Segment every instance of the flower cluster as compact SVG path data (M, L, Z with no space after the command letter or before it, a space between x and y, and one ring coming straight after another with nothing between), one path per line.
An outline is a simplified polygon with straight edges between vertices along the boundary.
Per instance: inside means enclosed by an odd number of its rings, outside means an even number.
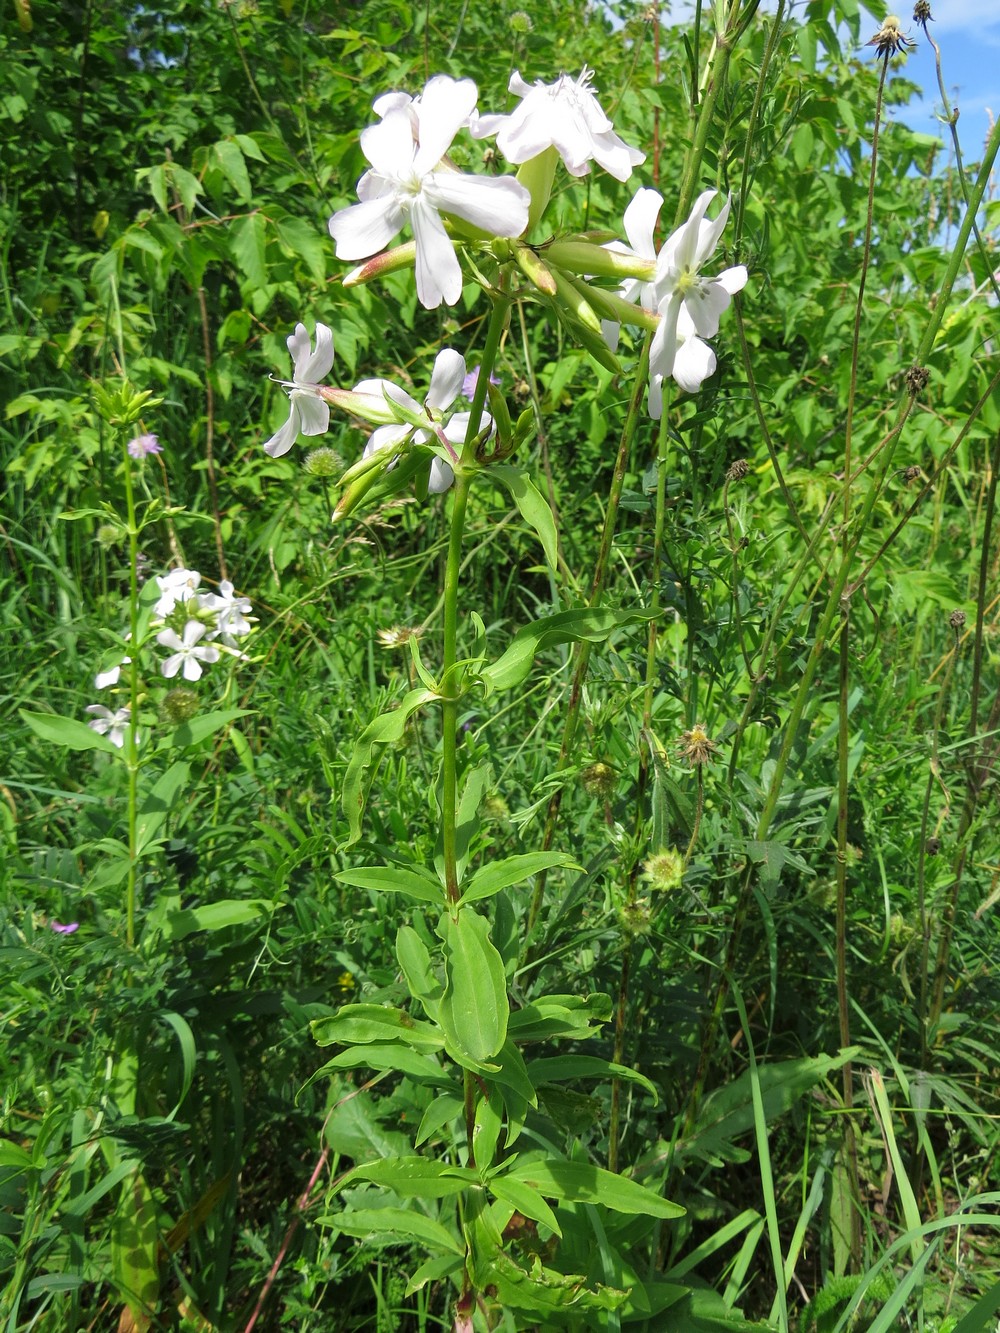
M153 608L155 642L169 653L158 661L159 673L169 680L181 675L188 683L201 679L205 666L218 662L223 654L246 660L238 644L253 629L250 600L237 594L230 580L221 580L217 593L201 590L201 574L197 571L179 568L156 578L159 596ZM91 716L88 726L119 748L123 748L131 720L130 704L113 709L101 704L91 704L85 709ZM118 687L124 667L131 665L132 658L126 655L99 672L94 679L95 688L102 690Z
M358 181L358 201L339 210L328 221L339 259L367 261L344 278L350 286L412 264L419 301L428 309L455 304L462 294L463 272L456 246L484 251L491 265L513 265L602 364L616 351L622 321L651 332L648 407L654 419L662 415L663 381L672 379L683 391L696 392L717 367L709 339L717 334L722 314L747 281L747 268L737 264L710 278L700 273L717 247L731 210L728 198L713 220L706 215L717 191L707 190L698 197L688 218L658 249L653 237L664 199L655 189L639 188L623 217L626 240L601 247L585 236L533 245L526 240L546 208L559 158L573 177L585 175L594 161L623 183L646 158L617 135L592 89L593 72L586 67L576 80L564 74L551 84L528 83L515 70L508 90L521 101L509 114L480 114L475 82L437 74L416 96L396 91L379 96L372 105L377 121L361 132L360 147L370 165ZM419 472L431 494L447 490L471 430L469 415L452 412L456 397L475 394L478 370L468 375L461 355L450 348L438 353L423 402L385 379L365 379L348 391L323 383L334 365L333 331L317 321L313 340L301 322L286 342L294 366L291 380L281 381L289 396L289 419L263 446L272 458L286 454L299 435L316 436L328 431L331 404L374 427L359 461L340 480L356 497L406 458L398 483ZM476 176L457 169L448 153L463 127L476 139L495 137L498 151L520 169L517 176ZM413 241L385 250L408 224ZM493 430L494 422L484 412L474 434ZM619 284L616 292L593 283L608 276Z

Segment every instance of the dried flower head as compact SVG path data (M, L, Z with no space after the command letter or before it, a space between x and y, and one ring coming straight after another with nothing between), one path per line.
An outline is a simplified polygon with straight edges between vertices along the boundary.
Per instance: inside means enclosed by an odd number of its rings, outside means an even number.
M406 647L411 638L420 637L421 632L419 628L396 625L387 628L378 630L376 634L376 638L380 646L387 649L396 649Z
M903 478L906 485L908 486L921 479L923 474L922 469L919 465L908 465L903 471Z
M664 848L658 851L644 862L645 876L653 889L666 892L678 888L682 881L684 870L684 858L677 850Z
M912 366L905 372L904 381L908 392L911 396L915 397L925 389L929 381L930 375L929 371L926 367Z
M682 734L680 748L681 753L688 762L694 765L704 765L711 761L717 749L716 744L709 737L703 725L697 724Z
M941 846L941 840L937 835L932 835L927 838L925 845L925 850L927 855L932 857L939 854Z
M880 29L867 44L875 46L877 56L884 56L887 61L890 55L904 53L916 46L915 42L902 32L900 18L894 15L887 15Z
M956 609L949 615L948 623L951 628L957 632L965 625L967 617L965 612L960 609Z
M933 19L929 0L916 0L913 12L913 20L927 32L927 23Z
M731 464L726 473L726 480L731 482L741 480L749 474L750 468L749 462L744 459L738 459Z
M606 763L598 761L584 768L580 774L580 781L586 792L591 796L606 799L612 795L617 784L617 773L615 769Z

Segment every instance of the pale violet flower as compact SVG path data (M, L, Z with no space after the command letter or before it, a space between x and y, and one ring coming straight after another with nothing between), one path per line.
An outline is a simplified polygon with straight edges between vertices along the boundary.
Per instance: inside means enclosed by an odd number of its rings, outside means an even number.
M201 578L200 572L181 568L169 571L165 576L156 576L156 581L161 591L161 596L153 607L154 615L160 618L166 618L173 612L176 606L197 597L197 591Z
M465 359L456 351L447 348L438 353L423 407L401 388L388 381L379 379L363 381L355 389L356 393L380 395L416 414L427 414L429 429L416 428L406 423L379 426L371 435L363 453L367 458L377 451L394 449L410 440L417 444L427 443L433 436L432 422L434 416L440 417L452 404L460 393L466 374ZM454 479L454 472L447 462L436 457L432 461L428 488L431 493L440 493L448 489Z
M320 381L330 373L334 358L333 333L324 323L317 322L313 349L306 326L300 322L286 341L293 363L293 377L291 381L280 381L289 393L289 416L286 424L264 444L264 451L272 457L280 457L291 449L298 435L315 436L325 433L329 426L330 408L320 395Z
M474 397L478 383L480 371L480 367L477 366L465 375L462 385L461 394L471 402ZM501 383L500 378L491 373L489 377L489 382L498 387Z
M591 87L593 72L585 66L576 81L564 73L554 84L528 84L516 70L509 79L509 91L523 99L510 115L473 116L469 129L475 139L496 136L497 146L510 163L522 164L554 146L572 176L582 176L589 171L589 161L594 160L619 181L628 180L633 167L645 161L645 154L627 145L614 131L613 125L602 109Z
M52 919L49 923L50 929L57 934L66 935L75 933L79 928L79 922L62 923Z
M217 619L215 627L209 627L206 636L209 641L217 639L228 646L234 646L236 638L244 636L251 631L252 626L247 617L252 611L251 603L247 597L236 595L233 583L228 580L222 580L219 585L219 594L210 593L202 595L200 599L200 607L216 614Z
M415 269L418 298L427 309L456 304L462 292L462 273L454 248L441 219L441 213L455 216L494 236L513 237L520 235L527 225L530 193L512 178L479 177L458 172L444 159L456 134L474 110L478 94L474 81L439 75L429 80L420 96L412 99L405 94L387 94L375 104L380 121L361 132L361 148L371 167L357 183L360 202L339 211L330 218L329 227L340 260L366 259L384 249L409 220L415 237Z
M700 269L715 249L729 215L730 203L728 199L714 222L704 216L717 191L709 190L699 196L687 221L670 236L658 254L654 288L660 321L650 347L650 414L659 417L662 380L671 376L683 390L694 393L715 370L716 355L703 339L713 337L718 331L720 317L747 282L747 267L740 265L726 269L715 278L700 278Z
M152 454L158 454L162 452L162 448L155 434L144 434L130 440L126 447L129 456L135 459L140 459Z
M220 649L213 644L201 645L200 640L207 634L207 627L198 621L188 620L184 626L183 637L170 627L157 634L157 643L173 651L161 664L161 673L171 679L181 671L186 681L197 681L203 673L202 663L210 664L219 661Z
M92 720L87 723L88 727L101 735L105 735L110 742L119 749L123 748L130 723L130 708L126 706L113 711L100 704L87 706L86 712L92 715Z

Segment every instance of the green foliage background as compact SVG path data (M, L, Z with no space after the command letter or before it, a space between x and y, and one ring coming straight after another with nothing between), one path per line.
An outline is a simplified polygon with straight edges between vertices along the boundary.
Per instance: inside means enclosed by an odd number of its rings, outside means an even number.
M349 1000L397 1004L403 994L391 942L408 913L397 900L334 878L388 851L433 864L437 826L435 728L418 719L383 759L368 803L363 854L345 852L340 793L354 738L413 683L409 654L381 647L378 631L419 627L425 660L438 654L446 505L396 502L331 528L329 490L294 454L271 461L259 446L285 418L286 337L298 319L334 328L338 384L380 373L421 388L438 347L476 348L484 317L473 301L424 312L407 273L347 291L325 227L329 213L353 200L372 97L444 72L477 80L482 108L504 108L510 70L546 80L588 64L617 131L648 154L633 181L560 177L557 217L571 231L619 219L637 184L659 184L668 224L691 134L691 88L711 46L711 26L658 29L638 4L303 4L295 0L184 0L154 5L7 0L0 29L0 234L2 243L0 643L3 1012L0 1249L5 1330L117 1328L128 1285L112 1264L114 1155L141 1160L160 1257L160 1328L246 1329L278 1254L258 1328L403 1330L452 1326L447 1280L405 1290L418 1260L377 1224L355 1242L329 1183L347 1167L411 1149L428 1094L400 1075L353 1070L308 1081L323 1062L306 1026ZM989 545L1000 413L996 382L997 201L988 200L927 365L930 374L859 552L866 563L908 516L853 603L848 968L855 1063L882 1069L921 1221L948 1219L919 1283L894 1242L910 1228L886 1170L891 1130L858 1098L865 1277L848 1274L835 962L837 659L822 657L766 840L753 841L838 544L824 507L838 495L878 63L863 46L877 21L846 0L811 0L769 43L774 19L751 11L710 131L700 185L735 195L729 259L751 269L740 307L750 365L784 483L779 482L754 403L734 311L718 339L720 370L698 396L675 403L653 729L665 762L657 816L677 847L699 838L681 888L629 895L653 846L640 810L645 632L629 629L593 657L581 748L555 777L568 653L549 649L523 694L464 714L463 763L492 765L476 851L492 859L530 851L555 783L565 786L560 846L584 869L555 872L531 963L507 981L517 1008L545 990L618 995L623 954L632 960L623 1060L657 1091L626 1083L621 1163L689 1211L676 1223L619 1218L603 1243L583 1222L558 1245L527 1233L512 1248L611 1287L649 1278L652 1303L499 1327L778 1328L776 1275L763 1238L768 1200L793 1269L791 1326L805 1329L869 1327L905 1287L896 1327L952 1328L997 1286L996 1232L954 1225L966 1203L997 1189L996 921L997 550ZM143 918L161 946L124 957L119 883L107 867L124 794L121 770L101 756L40 743L18 710L82 717L96 667L120 628L128 578L123 545L101 534L97 510L124 504L119 456L92 390L122 374L164 399L143 425L160 436L171 515L149 533L143 550L153 573L175 563L230 576L261 617L255 662L228 682L224 703L248 714L188 752L141 886ZM557 514L561 561L554 571L500 489L474 492L462 598L483 617L496 655L519 625L585 598L630 386L580 351L537 304L504 342L500 368L511 403L540 405L542 428L528 462ZM904 124L913 79L934 78L925 42L888 72L867 296L862 310L855 460L884 448L963 211L960 181L937 140ZM657 430L645 420L628 470L608 604L648 605ZM532 1130L573 1160L607 1160L608 1083L550 1082ZM123 1112L107 1073L124 1022L144 1033L139 1105ZM679 738L698 723L718 742L697 824L700 779ZM945 1007L932 1030L925 1022L933 961L951 912ZM521 939L530 894L523 886L498 898L493 935ZM732 989L704 1071L700 1041L724 960ZM749 921L736 936L738 870L758 866ZM358 429L336 421L327 441L350 464L364 444ZM755 1090L770 1129L770 1162L753 1136ZM456 142L457 165L484 171L481 144ZM683 1120L700 1074L707 1093L696 1126ZM583 1051L611 1059L614 1023ZM433 1197L419 1207L454 1230L455 1218ZM240 899L217 920L189 913ZM76 935L54 935L51 921L80 921Z

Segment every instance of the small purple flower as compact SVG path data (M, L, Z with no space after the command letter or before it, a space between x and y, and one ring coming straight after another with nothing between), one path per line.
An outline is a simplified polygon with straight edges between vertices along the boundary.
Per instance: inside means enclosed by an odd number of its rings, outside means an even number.
M479 375L480 367L476 367L465 376L463 382L461 391L462 395L470 401L472 401L475 393ZM491 373L489 382L496 386L501 384L500 378Z
M49 923L51 929L58 934L66 935L71 934L77 931L79 927L79 922L73 922L64 924L54 920Z
M142 459L149 455L162 453L163 449L155 434L145 434L134 438L126 445L129 456L135 459Z

